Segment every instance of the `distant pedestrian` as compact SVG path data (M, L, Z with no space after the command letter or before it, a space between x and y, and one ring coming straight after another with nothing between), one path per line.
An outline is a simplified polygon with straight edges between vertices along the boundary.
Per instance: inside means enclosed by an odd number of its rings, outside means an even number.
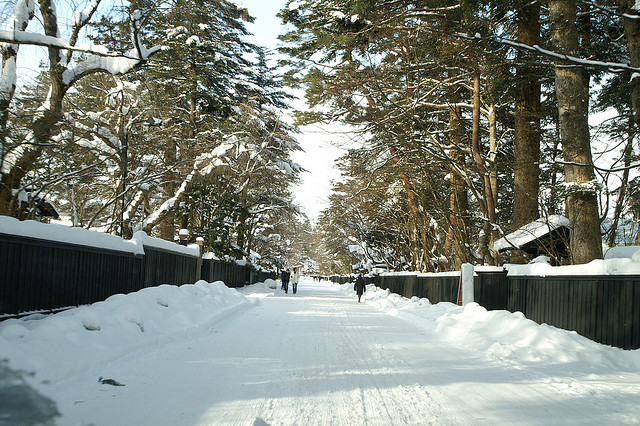
M282 289L286 292L284 293L288 293L288 285L290 280L290 276L291 274L289 269L287 268L288 269L282 271L281 273Z
M366 290L365 282L362 273L359 273L355 281L354 288L354 290L358 296L358 302L361 302L361 297Z
M297 267L294 267L291 276L291 282L293 286L293 294L297 294L297 287L300 277L300 273Z

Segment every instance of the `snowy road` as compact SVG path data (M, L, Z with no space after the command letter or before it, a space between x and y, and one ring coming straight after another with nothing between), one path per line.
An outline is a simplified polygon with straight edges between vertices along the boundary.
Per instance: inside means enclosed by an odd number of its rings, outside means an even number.
M631 424L640 422L639 372L590 374L573 371L572 366L522 365L509 360L491 359L451 343L433 331L418 327L365 303L358 304L354 297L329 284L303 280L296 295L280 292L260 298L258 303L190 336L183 336L134 352L107 364L98 365L40 389L44 394L53 399L62 415L56 422L61 425L397 425L525 424L538 425ZM113 380L112 385L99 382L100 377Z

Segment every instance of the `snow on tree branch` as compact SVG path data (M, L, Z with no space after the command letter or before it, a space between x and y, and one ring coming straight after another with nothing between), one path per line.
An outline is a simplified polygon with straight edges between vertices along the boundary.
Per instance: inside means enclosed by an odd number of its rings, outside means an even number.
M131 50L125 54L117 57L92 55L73 68L66 70L63 74L63 81L65 85L69 86L81 78L87 75L98 72L107 72L113 75L122 75L131 71L149 59L151 55L161 50L160 45L148 50L137 47ZM142 55L138 56L141 51Z
M590 60L556 52L551 50L545 49L537 45L529 45L504 38L483 37L477 32L473 38L463 34L458 34L460 37L477 40L495 40L496 42L520 49L535 52L552 59L565 61L571 63L587 67L602 68L613 72L628 71L635 73L640 73L640 68L634 67L626 63L613 62Z
M105 47L96 45L91 45L85 44L77 46L72 45L68 40L62 38L54 37L32 32L24 31L0 30L0 43L5 43L13 45L32 45L46 47L51 47L84 53L92 54L98 56L119 58L123 57L133 59L139 58L134 55L128 57L128 53L122 54L107 51ZM146 59L153 53L160 49L159 47L148 51Z
M84 10L80 12L76 11L73 16L73 27L72 34L70 38L70 44L74 46L76 42L81 29L87 24L88 24L91 18L97 9L99 4L101 0L91 0L90 2Z
M63 74L63 80L64 84L69 85L81 78L87 75L98 72L107 72L115 76L125 74L131 71L149 59L154 54L160 51L163 47L157 46L147 49L139 38L139 31L141 15L140 11L134 11L131 17L132 22L131 39L133 46L128 52L121 56L101 55L93 54L73 68L67 69Z

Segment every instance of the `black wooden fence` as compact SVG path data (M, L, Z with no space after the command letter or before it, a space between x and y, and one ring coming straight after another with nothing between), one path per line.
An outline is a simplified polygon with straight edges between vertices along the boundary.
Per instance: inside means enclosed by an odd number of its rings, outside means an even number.
M505 271L479 271L474 275L474 300L488 310L507 310L511 312L521 312L528 318L539 323L545 323L556 327L574 331L599 343L626 349L640 349L640 276L631 275L583 276L511 276ZM409 298L414 296L428 298L431 303L447 302L457 303L461 275L457 274L439 274L407 275L402 274L378 275L366 278L366 282ZM333 276L329 279L334 282L341 281Z
M606 276L548 276L544 277L522 276L509 276L509 286L507 309L512 312L520 311L528 318L540 323L545 323L564 329L572 330L597 342L625 349L640 349L640 276L620 275Z
M0 318L32 312L57 310L104 300L113 294L134 292L143 288L166 284L180 285L195 282L199 279L210 281L222 280L230 287L238 287L275 277L275 273L258 272L252 266L204 259L175 251L144 245L144 254L100 248L89 246L0 233Z
M276 279L276 273L272 271L257 270L247 266L215 259L202 259L201 278L207 282L222 281L229 287L234 288L239 287L258 282L263 282L267 279Z

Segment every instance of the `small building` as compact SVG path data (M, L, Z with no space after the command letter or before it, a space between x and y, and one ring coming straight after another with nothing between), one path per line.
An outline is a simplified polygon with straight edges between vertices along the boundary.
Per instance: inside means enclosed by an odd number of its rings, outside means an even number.
M14 191L14 195L17 199L22 209L33 211L33 218L38 221L45 223L49 223L51 219L59 219L60 217L58 212L52 203L45 198L39 191L35 191L29 187L20 191Z
M551 259L551 263L559 265L569 256L569 221L566 217L559 215L551 215L547 217L538 219L526 225L496 241L493 248L500 253L519 251L526 259L531 260L539 256L547 256Z

